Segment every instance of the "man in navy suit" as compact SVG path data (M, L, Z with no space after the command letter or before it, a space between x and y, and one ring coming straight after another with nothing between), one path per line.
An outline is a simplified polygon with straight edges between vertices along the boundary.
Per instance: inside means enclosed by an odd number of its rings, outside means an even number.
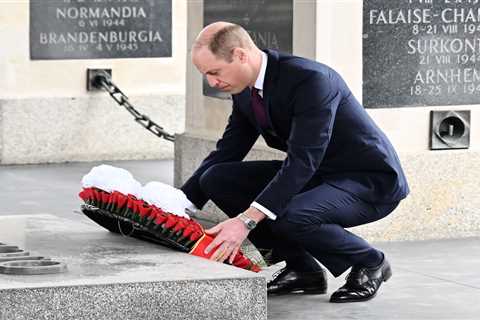
M216 237L206 252L219 245L211 259L218 261L232 260L246 236L260 249L272 249L276 260L286 260L286 266L267 286L268 294L283 294L299 291L305 293L325 293L327 288L326 275L318 261L336 277L351 268L346 284L332 294L330 302L365 301L375 296L382 282L387 281L392 273L390 265L382 252L374 248L361 238L345 229L375 221L388 215L409 192L407 182L394 149L382 131L378 128L338 74L326 65L310 60L269 50L263 51L257 48L245 30L239 26L224 22L217 22L204 28L198 36L192 48L192 61L200 72L206 76L210 86L232 94L233 108L226 128L214 151L210 153L191 177L181 188L189 200L199 209L210 199L231 218L206 231ZM287 152L284 161L242 161L260 135L264 137L268 146Z

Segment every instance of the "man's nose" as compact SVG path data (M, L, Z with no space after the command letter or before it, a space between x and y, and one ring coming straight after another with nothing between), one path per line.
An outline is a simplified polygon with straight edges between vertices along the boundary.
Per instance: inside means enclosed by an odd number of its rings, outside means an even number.
M210 87L216 87L219 82L219 80L218 79L211 75L206 75L207 80Z

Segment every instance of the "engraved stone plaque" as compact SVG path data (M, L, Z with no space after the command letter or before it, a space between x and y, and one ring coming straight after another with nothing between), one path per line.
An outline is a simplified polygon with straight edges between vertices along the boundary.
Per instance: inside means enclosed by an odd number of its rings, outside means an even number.
M368 108L429 106L442 105L467 105L480 103L480 0L364 0L363 15L363 104Z
M172 29L172 0L167 0L30 0L30 55L32 60L49 59L83 59L116 58L165 57L170 57L172 53L171 37Z
M217 21L226 21L240 25L247 30L253 40L260 49L272 49L288 53L292 53L293 40L293 0L204 0L204 26ZM225 99L231 99L230 94L224 93L210 87L204 78L203 91L204 95Z

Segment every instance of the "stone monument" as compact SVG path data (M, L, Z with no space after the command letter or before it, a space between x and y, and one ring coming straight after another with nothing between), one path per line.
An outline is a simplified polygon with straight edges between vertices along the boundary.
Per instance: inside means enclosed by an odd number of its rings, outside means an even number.
M2 242L14 244L29 250L33 254L41 254L68 265L67 271L56 274L19 275L0 273L0 320L24 319L179 319L266 319L266 289L265 278L255 273L171 250L160 246L108 232L85 217L80 217L75 221L54 216L35 214L35 215L0 216L0 238Z

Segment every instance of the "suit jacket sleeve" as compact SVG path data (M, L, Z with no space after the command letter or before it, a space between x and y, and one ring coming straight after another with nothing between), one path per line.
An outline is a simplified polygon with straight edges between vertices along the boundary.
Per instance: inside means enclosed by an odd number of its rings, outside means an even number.
M281 168L264 190L257 196L256 201L280 217L284 214L284 210L295 195L299 193L316 172L322 161L329 143L333 128L337 108L341 99L341 93L337 82L328 75L315 73L302 82L295 90L293 101L293 115L291 129L287 144L287 156L283 163Z
M234 102L231 114L224 132L222 136L218 141L216 145L216 149L207 156L193 174L181 188L189 200L198 208L202 208L209 199L202 191L200 187L200 179L203 173L216 164L224 162L236 161L240 161L244 158L258 138L259 134L243 113L236 107Z

